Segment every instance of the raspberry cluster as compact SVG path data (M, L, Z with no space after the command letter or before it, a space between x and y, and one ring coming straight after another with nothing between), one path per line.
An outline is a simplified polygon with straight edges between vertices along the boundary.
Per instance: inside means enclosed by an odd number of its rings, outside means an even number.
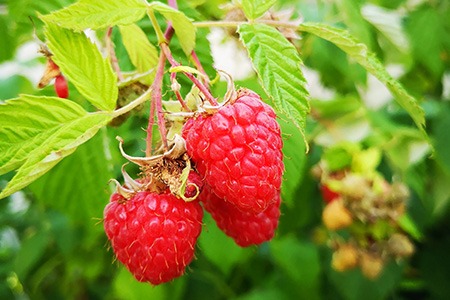
M187 121L183 128L183 136L186 141L187 152L200 175L204 178L205 187L200 197L205 209L211 214L218 226L239 245L244 247L259 244L272 238L277 227L280 214L280 190L282 175L284 168L282 150L282 142L280 128L273 110L269 105L265 104L257 94L248 90L239 90L236 99L230 104L222 107L212 114L204 113Z
M141 178L135 181L123 170L125 185L116 182L117 188L104 210L104 228L117 259L127 267L137 280L157 285L181 276L194 257L195 244L202 228L203 208L210 213L220 229L242 247L260 244L273 238L280 215L280 189L283 170L281 133L273 109L262 101L258 95L248 90L239 90L236 98L210 112L197 113L184 124L181 137L176 138L172 149L159 156L139 158L126 155L121 147L122 154L129 160L140 165L142 172Z
M365 165L363 170L355 163L351 161L342 168L330 170L330 160L322 159L313 169L313 173L320 181L320 190L325 203L322 215L322 220L325 227L331 234L328 243L333 249L332 266L335 270L343 272L350 269L359 268L364 276L372 280L376 279L381 275L386 264L391 260L400 260L410 257L414 251L414 246L407 234L401 227L401 220L405 215L406 203L409 196L409 192L406 186L399 182L390 183L376 170L377 162ZM354 159L369 153L375 153L374 149L363 150L357 148L351 152Z

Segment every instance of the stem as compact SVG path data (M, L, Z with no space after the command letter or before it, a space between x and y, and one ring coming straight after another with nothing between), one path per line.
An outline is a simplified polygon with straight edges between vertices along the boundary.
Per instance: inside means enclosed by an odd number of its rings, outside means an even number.
M149 121L147 129L146 149L146 157L150 157L152 153L152 136L154 120L155 110L155 103L156 102L152 101L150 103L150 112Z
M202 65L194 49L191 54L191 57L194 63L194 64L199 71L204 75L203 81L204 85L208 87L209 85L209 78Z
M157 117L157 122L163 144L164 150L168 151L168 145L166 136L167 130L166 131L164 116L162 108L162 83L163 79L165 62L166 58L164 52L165 51L161 51L159 60L158 67L155 79L152 85L153 90L152 99L152 105L154 105L156 109ZM152 130L153 120L149 120L147 131L147 135ZM151 152L151 143L152 141L147 138L147 147L150 143L150 151L148 146L145 153ZM165 46L165 43L160 44Z
M165 37L158 23L154 13L153 10L148 10L148 15L151 21L153 27L156 33L158 41L158 45L159 44L167 42Z
M115 118L128 112L132 110L149 99L151 94L152 90L150 87L149 89L137 98L131 102L121 108L114 111L112 116Z
M205 21L201 22L196 22L192 23L198 28L211 27L237 27L244 24L250 24L249 22L245 21ZM290 22L271 20L259 20L255 23L259 23L269 25L275 27L282 27L287 28L298 29L299 25L298 22Z
M119 81L123 81L124 79L123 75L122 75L116 54L115 55L114 45L111 38L112 32L112 27L109 27L107 31L106 38L106 45L107 51L109 54L111 63L114 70L118 77Z
M180 92L179 91L179 84L176 80L176 72L173 72L170 76L170 78L172 86L172 90L173 90L175 94L177 99L185 111L190 112L191 110L187 105L183 99ZM178 87L174 88L174 84L178 85Z
M183 72L183 74L189 78L199 89L205 96L208 101L213 105L218 105L218 104L217 100L213 97L207 88L192 74L187 72ZM173 57L169 48L167 44L163 43L160 46L163 52L164 52L172 66L180 66L180 65Z

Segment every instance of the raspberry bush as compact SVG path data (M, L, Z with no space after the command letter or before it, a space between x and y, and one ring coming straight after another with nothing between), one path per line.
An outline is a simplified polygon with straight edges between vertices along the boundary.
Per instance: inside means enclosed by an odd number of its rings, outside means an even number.
M256 299L447 299L450 291L444 279L450 277L445 255L450 249L447 236L450 197L448 147L449 49L448 6L442 1L328 1L318 4L313 1L227 1L67 0L35 1L15 0L0 5L0 199L0 253L0 299L145 299Z

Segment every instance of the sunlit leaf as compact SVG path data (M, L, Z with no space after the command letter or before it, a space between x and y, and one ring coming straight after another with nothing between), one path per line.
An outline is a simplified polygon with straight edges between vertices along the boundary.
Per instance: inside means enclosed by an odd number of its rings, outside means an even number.
M269 26L262 24L244 24L239 27L240 38L243 42L246 48L263 87L266 92L272 100L276 110L280 113L286 115L300 130L304 137L305 135L306 117L310 110L306 85L301 68L302 62L295 47L277 30Z
M348 55L381 81L391 91L399 105L403 107L409 114L419 129L425 134L426 134L424 130L425 122L424 111L419 105L416 99L409 95L399 82L392 78L381 63L367 47L352 36L347 31L329 26L325 24L311 23L302 23L299 28L302 31L311 33L331 42L348 54Z
M108 60L102 56L96 45L92 43L84 33L76 33L49 23L47 25L45 34L48 41L48 46L53 54L52 59L60 68L62 72L68 79L80 92L84 96L94 105L98 108L104 110L111 111L115 108L118 94L117 79Z
M0 106L0 150L1 172L5 173L20 166L16 174L0 194L1 199L21 189L48 171L61 160L75 151L78 146L91 138L103 126L111 119L111 115L104 113L87 113L80 106L73 102L53 97L39 97L23 95L19 98L8 101Z
M48 15L43 16L42 19L48 22L56 23L60 26L78 31L81 31L88 28L95 29L105 28L116 25L127 25L139 21L146 14L146 6L145 1L135 0L118 1L114 0L91 1L89 0L81 0L63 9L54 12Z

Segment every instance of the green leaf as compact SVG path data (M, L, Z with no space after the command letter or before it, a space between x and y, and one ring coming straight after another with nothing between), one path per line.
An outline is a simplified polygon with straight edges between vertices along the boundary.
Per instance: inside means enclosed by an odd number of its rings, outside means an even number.
M64 29L50 23L47 24L45 34L48 41L48 46L53 54L52 59L60 68L62 72L75 86L93 105L102 110L111 111L115 109L118 93L117 83L117 78L112 69L111 65L107 59L103 58L96 45L91 42L84 33L76 33L70 30Z
M450 141L449 129L450 123L450 109L443 109L439 119L435 123L433 130L433 134L435 141L436 159L450 175L450 157L449 153Z
M206 214L203 221L206 226L207 230L203 230L199 238L199 244L202 250L202 254L212 263L226 275L229 275L235 265L248 258L251 252L250 249L237 246L231 238L227 236L219 229L210 215Z
M113 286L114 290L114 294L121 299L128 299L132 300L147 299L161 300L168 299L167 294L167 285L162 285L154 286L147 283L138 282L125 267L121 266L117 274L114 278ZM171 286L172 289L173 282Z
M442 23L438 10L428 6L427 8L416 11L412 13L406 23L406 29L411 41L414 57L426 67L436 78L440 78L442 72L444 68L444 64L441 56L443 51L442 42L447 38L446 35L445 27Z
M282 195L282 202L291 207L298 198L296 194L297 189L305 174L306 152L306 146L302 136L293 124L285 120L277 120L280 124L283 136L283 147L285 171L283 177L284 178L281 189Z
M367 22L362 18L360 4L358 1L339 0L335 1L337 10L342 17L349 30L353 34L371 48L373 43L372 39L372 35L369 27Z
M0 106L0 172L4 173L16 168L20 167L17 173L0 194L1 199L21 189L48 171L61 160L75 151L78 146L88 140L103 126L111 119L111 115L104 113L87 113L77 104L73 102L54 97L39 97L23 95L19 98L10 100Z
M77 104L71 101L66 101L56 97L39 97L26 95L22 95L20 98L9 100L0 105L0 175L17 168L27 160L29 153L38 147L57 130L65 123L73 121L86 115L84 109Z
M273 6L276 2L276 0L242 0L241 2L243 10L246 16L250 19L255 19L260 17Z
M160 2L153 2L149 5L149 9L156 11L163 15L166 20L170 21L176 33L182 48L185 54L189 56L194 48L195 44L196 36L196 28L188 17L183 13L167 5Z
M1 39L3 45L0 49L0 62L2 62L8 60L12 58L14 54L16 41L11 33L9 27L10 29L7 19L5 15L0 15L0 41Z
M24 240L21 245L20 249L14 261L14 270L20 278L27 278L30 272L40 260L44 257L46 248L48 247L50 240L50 236L48 231L42 230Z
M78 31L84 30L88 28L94 29L99 29L109 27L116 25L127 25L138 21L143 18L146 12L146 5L145 1L135 0L118 1L114 0L90 1L92 0L81 0L63 9L62 9L41 17L45 21L55 23L63 27Z
M412 237L416 240L419 241L423 240L424 236L416 224L415 224L410 215L406 214L404 214L398 219L398 223L400 227Z
M247 49L249 55L260 80L261 85L272 100L277 111L286 115L300 130L304 138L305 137L306 117L310 110L308 99L309 95L306 87L306 83L301 70L302 61L293 45L277 30L269 26L262 24L242 24L238 29L241 39Z
M298 299L320 299L318 292L319 292L320 274L320 265L319 253L317 247L311 243L297 240L294 236L286 236L281 239L275 239L270 244L271 251L275 264L289 276L295 285L296 290L299 295Z
M113 177L112 170L109 159L108 161L109 149L104 146L110 143L102 131L84 144L79 146L73 154L66 158L60 163L47 173L30 185L31 190L37 199L47 207L51 207L71 216L72 220L87 227L92 231L97 218L101 218L104 206L108 201L110 195L108 183L109 179ZM102 231L102 226L96 226L97 230Z
M158 60L158 52L156 48L150 43L146 35L142 29L134 23L129 25L123 25L119 26L119 28L122 38L123 43L133 64L137 69L138 73L144 73L149 71L157 66ZM141 81L149 86L151 84L155 76L155 72L152 73L144 77Z
M399 82L392 78L378 59L368 50L367 46L361 43L347 32L348 31L332 27L324 24L314 23L304 23L300 25L299 30L310 33L331 42L337 46L382 82L391 91L399 105L403 107L409 114L423 134L426 134L424 129L425 123L424 111L419 105L416 99L409 95Z

